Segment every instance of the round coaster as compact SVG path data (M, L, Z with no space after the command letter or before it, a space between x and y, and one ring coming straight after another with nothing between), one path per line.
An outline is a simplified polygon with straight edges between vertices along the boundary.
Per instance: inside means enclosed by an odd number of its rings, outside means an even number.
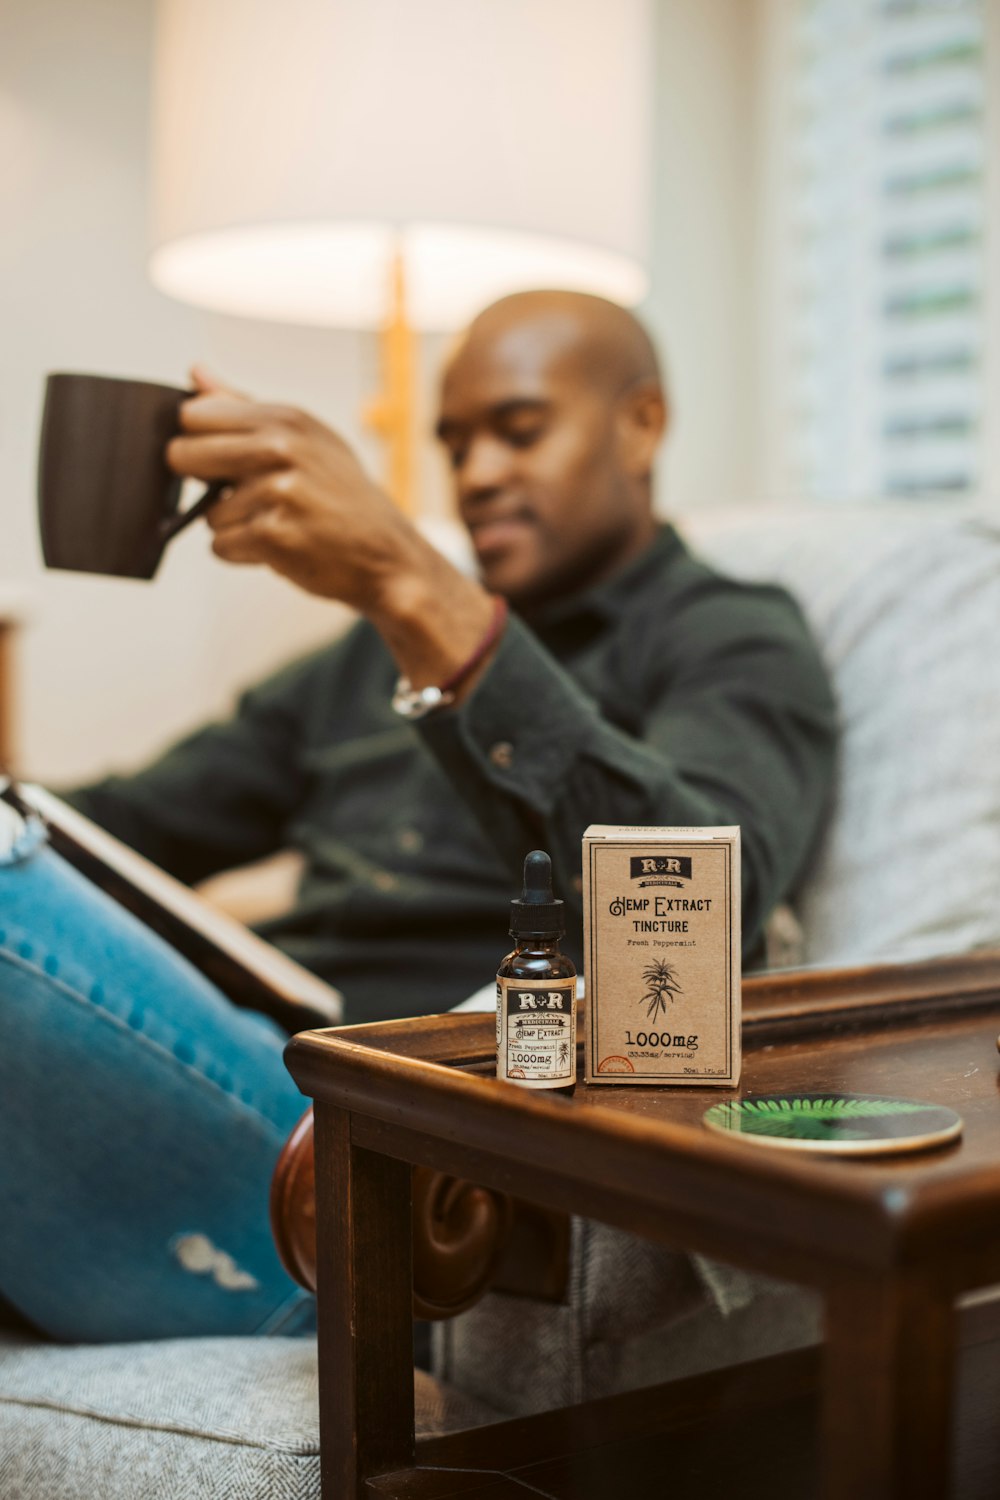
M962 1118L950 1108L908 1100L876 1096L814 1093L791 1096L763 1096L726 1101L710 1107L704 1115L704 1123L712 1130L781 1148L843 1154L893 1153L931 1149L958 1138L962 1129Z

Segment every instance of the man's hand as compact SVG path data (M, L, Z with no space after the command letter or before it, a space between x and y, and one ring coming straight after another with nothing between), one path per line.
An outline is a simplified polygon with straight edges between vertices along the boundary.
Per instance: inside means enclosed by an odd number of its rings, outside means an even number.
M431 547L366 473L352 451L334 431L306 413L290 407L259 403L224 386L197 365L191 373L197 394L181 404L181 434L168 444L167 461L174 472L206 481L229 481L227 489L206 513L216 555L231 563L266 564L305 590L349 604L368 617L384 637L403 671L417 687L445 680L474 650L488 629L492 615L492 600L479 585L464 577Z
M290 407L258 403L220 385L197 367L192 373L198 393L181 407L182 434L168 445L167 462L178 473L208 481L231 481L231 486L206 514L216 555L231 563L266 564L309 592L340 600L366 613L378 608L381 592L412 560L416 534L392 503L365 472L351 450L336 433L308 414Z

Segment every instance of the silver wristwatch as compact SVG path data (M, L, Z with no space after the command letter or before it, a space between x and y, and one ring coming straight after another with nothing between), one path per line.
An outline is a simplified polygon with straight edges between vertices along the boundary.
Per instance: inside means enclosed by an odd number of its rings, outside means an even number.
M418 690L413 688L408 678L400 676L391 700L391 705L395 712L406 719L415 720L423 717L439 708L447 706L455 701L454 693L438 686L431 685Z

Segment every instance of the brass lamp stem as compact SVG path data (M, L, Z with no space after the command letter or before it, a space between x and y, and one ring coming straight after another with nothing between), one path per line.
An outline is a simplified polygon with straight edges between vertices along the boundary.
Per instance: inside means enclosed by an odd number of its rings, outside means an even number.
M415 464L415 334L407 318L404 259L401 249L397 248L392 263L390 311L380 333L381 351L382 389L365 407L364 420L384 441L386 449L386 484L391 496L405 513L412 516L417 511L417 488Z

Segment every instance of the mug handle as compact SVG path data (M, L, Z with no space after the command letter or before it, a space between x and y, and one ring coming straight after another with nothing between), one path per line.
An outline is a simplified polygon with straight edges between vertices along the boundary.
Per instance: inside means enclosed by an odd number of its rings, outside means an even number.
M209 484L197 501L186 509L163 521L160 526L160 540L165 545L195 520L201 517L220 496L227 485L225 481L216 481Z

